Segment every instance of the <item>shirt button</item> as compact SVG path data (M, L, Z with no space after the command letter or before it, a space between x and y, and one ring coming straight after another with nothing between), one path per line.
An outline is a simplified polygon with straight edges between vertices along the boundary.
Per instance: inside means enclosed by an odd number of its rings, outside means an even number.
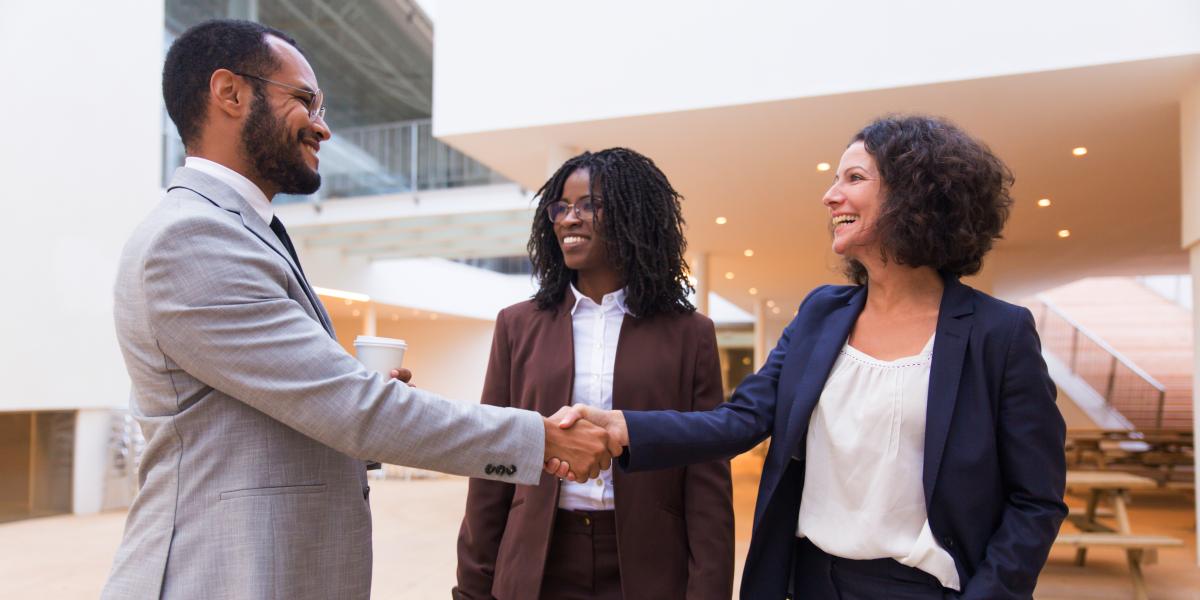
M596 485L599 487L603 487L604 486L604 482L602 479L598 478L596 481Z

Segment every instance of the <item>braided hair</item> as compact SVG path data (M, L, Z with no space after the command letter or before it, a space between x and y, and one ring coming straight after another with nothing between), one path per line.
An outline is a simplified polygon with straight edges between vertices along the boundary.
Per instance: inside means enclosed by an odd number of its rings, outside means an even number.
M583 169L589 173L591 196L600 199L603 215L599 220L610 260L625 283L626 304L633 315L647 317L663 314L690 314L696 310L687 298L693 289L688 280L680 196L650 158L625 148L611 148L593 153L585 152L566 161L537 192L538 203L527 248L539 288L533 298L540 310L559 306L576 273L567 267L553 227L545 212L546 206L561 199L565 182L575 170Z

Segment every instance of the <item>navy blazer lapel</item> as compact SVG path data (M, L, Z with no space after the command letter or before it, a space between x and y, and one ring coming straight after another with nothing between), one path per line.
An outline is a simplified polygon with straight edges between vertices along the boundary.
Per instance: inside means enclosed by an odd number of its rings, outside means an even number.
M829 374L857 319L865 304L866 287L858 287L845 304L836 308L825 317L802 376L797 382L795 396L788 416L787 441L794 457L804 459L806 435L811 415L820 397Z
M971 288L961 284L956 278L947 277L940 306L933 350L927 402L923 475L923 486L926 503L930 501L945 447L958 393L959 384L973 320L974 304Z
M238 214L244 226L258 237L269 247L286 261L300 284L321 325L331 336L336 338L332 325L319 300L296 263L273 231L233 189L216 179L193 169L183 167L176 170L167 191L180 188L193 192L219 208Z

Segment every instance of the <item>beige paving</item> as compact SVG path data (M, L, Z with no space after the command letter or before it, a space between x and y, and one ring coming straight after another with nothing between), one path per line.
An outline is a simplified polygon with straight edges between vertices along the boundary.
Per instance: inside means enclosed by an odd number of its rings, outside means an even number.
M448 477L434 480L376 481L371 484L375 534L374 599L447 599L454 580L454 547L465 499L466 479ZM97 598L123 527L124 513L116 512L92 516L62 516L0 524L0 599L72 600ZM1194 511L1190 499L1179 492L1136 494L1130 517L1136 532L1174 535L1186 539L1186 548L1160 552L1160 563L1146 568L1152 598L1166 600L1200 600L1200 568L1196 568ZM1086 568L1073 567L1069 549L1057 549L1044 573L1036 596L1041 600L1100 600L1132 598L1123 555L1117 551L1093 550ZM735 509L737 513L738 573L748 544L759 460L752 454L735 462Z

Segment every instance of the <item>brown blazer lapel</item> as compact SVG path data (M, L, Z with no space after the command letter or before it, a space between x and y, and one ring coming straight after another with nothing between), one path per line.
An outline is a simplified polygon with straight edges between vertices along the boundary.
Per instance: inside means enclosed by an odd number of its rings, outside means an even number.
M573 324L571 311L575 304L574 294L567 290L549 328L545 354L537 357L535 363L529 366L536 370L542 365L554 365L553 372L566 373L566 377L539 378L550 392L544 401L550 403L548 415L552 414L565 404L573 404L573 388L575 372L574 363Z
M639 375L638 371L645 367L640 362L645 360L645 353L655 341L652 335L646 340L647 331L642 322L627 313L622 323L614 366L612 410L645 410L649 409L644 400L644 395L635 393L635 387L646 382Z

